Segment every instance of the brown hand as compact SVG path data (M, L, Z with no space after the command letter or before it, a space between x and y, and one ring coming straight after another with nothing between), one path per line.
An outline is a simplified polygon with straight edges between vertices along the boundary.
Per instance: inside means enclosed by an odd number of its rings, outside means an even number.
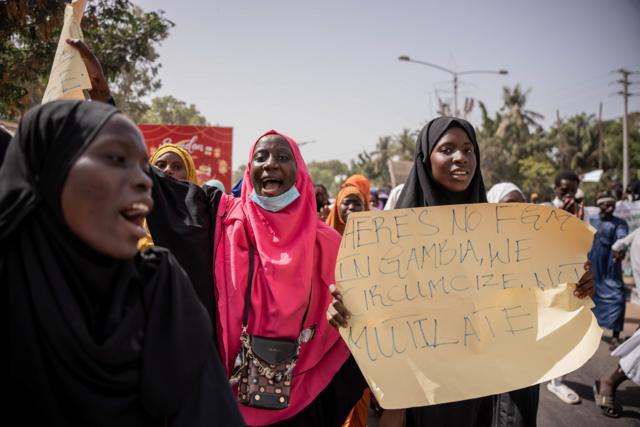
M613 251L613 259L615 263L619 263L623 261L625 257L625 251Z
M581 220L584 220L584 202L577 204L577 211L575 215Z
M91 83L92 89L89 91L91 99L99 101L106 102L111 99L111 95L108 84L101 65L98 59L83 41L78 39L67 39L66 42L71 46L77 49L79 52L87 69Z
M563 204L561 208L562 209L570 213L575 214L576 212L576 204L575 199L571 198L567 198L563 200Z
M378 427L404 427L406 422L406 409L386 409L382 414L379 420Z
M326 313L327 319L332 326L337 329L341 327L348 327L348 319L350 319L351 315L349 311L344 305L342 301L342 295L337 289L334 284L330 286L330 291L334 299L330 305Z
M584 265L585 272L580 279L574 292L574 295L578 298L583 299L587 297L591 297L595 294L594 281L593 274L591 270L591 263L587 260Z

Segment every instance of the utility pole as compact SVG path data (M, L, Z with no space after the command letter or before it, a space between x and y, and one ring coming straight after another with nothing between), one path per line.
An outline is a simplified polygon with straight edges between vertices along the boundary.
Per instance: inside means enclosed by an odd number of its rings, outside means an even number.
M599 104L598 127L599 150L598 167L598 168L602 170L603 168L603 146L602 123L602 110L603 104L601 101Z
M628 135L628 97L634 95L629 93L629 86L633 83L629 81L629 75L637 73L622 68L614 71L621 74L623 77L615 82L622 84L622 91L615 93L623 96L624 107L623 120L623 191L626 191L629 183L629 158Z

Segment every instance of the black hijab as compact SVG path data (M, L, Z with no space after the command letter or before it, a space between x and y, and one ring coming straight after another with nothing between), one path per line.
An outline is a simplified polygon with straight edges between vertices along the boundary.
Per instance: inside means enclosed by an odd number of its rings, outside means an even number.
M422 129L417 138L414 164L406 181L395 208L404 208L486 202L486 193L480 169L480 154L475 132L472 125L464 119L449 117L439 117L432 120ZM433 177L430 158L431 153L445 132L454 127L464 130L473 145L476 158L476 169L469 186L465 191L457 193L446 190L435 181Z
M63 220L60 197L69 169L107 121L118 112L113 106L99 102L56 101L32 109L25 115L9 148L0 175L0 281L5 291L5 310L9 333L9 410L26 424L36 419L43 425L139 426L163 420L179 410L189 392L198 385L203 367L212 350L211 324L186 275L169 252L163 249L152 249L130 260L115 260L95 252L72 233Z
M2 165L8 145L12 137L10 133L0 126L0 166Z
M152 196L154 200L154 208L147 218L147 223L155 245L169 249L189 276L196 292L209 314L212 323L215 323L216 316L214 303L213 244L215 229L215 217L222 192L215 188L205 190L192 183L176 180L164 174L160 169L153 167L150 172L153 181Z

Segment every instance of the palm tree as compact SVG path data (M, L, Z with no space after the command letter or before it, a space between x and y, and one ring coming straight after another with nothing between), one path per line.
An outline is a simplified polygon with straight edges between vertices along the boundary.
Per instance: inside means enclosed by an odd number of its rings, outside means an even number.
M584 172L596 167L598 160L598 136L594 114L581 113L581 114L574 116L565 122L560 121L551 129L550 136L557 148L556 155L556 161L559 167L563 169L571 169L577 172Z
M416 143L417 132L409 130L405 128L401 133L395 136L394 140L393 155L398 156L398 160L413 160L415 151Z
M384 136L379 138L378 142L376 145L376 149L373 153L375 156L374 163L375 165L376 177L380 184L385 184L391 181L388 168L388 162L393 154L393 145L391 136Z
M518 83L512 90L508 87L503 87L503 102L501 122L495 134L502 138L509 136L516 143L525 141L530 134L530 127L537 129L541 129L541 125L537 122L545 117L537 112L525 109L527 97L531 90L522 91L521 86Z

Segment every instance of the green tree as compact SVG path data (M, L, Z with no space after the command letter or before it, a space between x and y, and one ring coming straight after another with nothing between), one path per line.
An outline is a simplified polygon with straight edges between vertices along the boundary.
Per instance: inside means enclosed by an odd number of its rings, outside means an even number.
M152 99L150 107L140 119L140 123L153 123L168 124L204 126L208 125L206 118L202 115L194 104L189 104L179 100L172 96L157 97Z
M488 135L488 136L495 135L501 122L501 115L497 112L495 113L495 117L492 119L489 114L485 105L482 101L478 102L481 113L481 117L482 121L481 126L482 131Z
M366 176L372 184L380 180L382 174L380 169L381 163L380 158L383 157L388 159L388 151L384 152L381 157L379 150L369 151L365 150L357 155L357 158L351 161L351 169L350 174L360 174ZM390 137L380 137L381 141Z
M480 151L480 163L485 185L489 188L495 183L499 182L501 177L508 174L502 168L510 163L507 162L507 153L504 148L501 139L496 136L496 131L500 123L501 118L497 112L495 118L491 118L484 103L480 100L478 103L481 114L481 124L476 128L476 133Z
M357 173L366 176L374 186L384 186L389 185L391 181L388 164L390 160L412 160L414 157L417 131L413 131L405 128L402 132L396 135L379 137L378 141L374 150L370 151L365 150L358 154L357 158L351 161L351 174Z
M539 114L526 109L527 96L531 90L523 91L518 83L513 89L507 87L503 87L503 106L500 113L496 113L492 119L483 103L479 102L481 113L482 123L478 131L483 176L488 187L500 182L508 181L516 184L526 193L534 192L545 193L549 188L542 183L548 179L549 171L554 166L551 157L551 143L545 139L545 132L537 121L543 117Z
M621 182L622 178L623 155L622 118L618 118L614 120L603 121L602 125L603 129L604 161L605 170L607 177L614 178ZM640 112L633 112L628 115L629 159L630 180L640 179Z
M528 195L534 192L538 194L541 200L552 199L552 183L557 170L550 158L543 154L541 155L532 155L518 161L519 170L521 174L518 184L521 189Z
M349 166L339 160L330 160L328 161L312 161L307 166L310 173L315 184L323 184L327 189L330 196L335 197L339 191L340 185L349 174L350 173Z
M373 153L373 163L374 173L369 177L371 181L375 182L379 185L390 183L390 177L388 165L389 160L393 157L395 149L392 137L390 136L380 137L376 145L376 149Z
M503 113L491 117L484 104L480 102L482 121L477 133L481 152L481 163L483 174L487 187L502 181L510 181L518 185L525 193L538 192L543 199L551 197L552 180L559 170L570 169L579 174L598 168L599 146L599 130L593 115L582 113L563 119L558 119L547 132L535 122L540 116L525 109L527 92L522 92L517 84L514 89L504 88L503 93L504 100ZM580 187L585 191L587 202L593 203L596 192L608 188L608 181L619 181L622 174L622 119L602 121L604 179L599 183L585 183ZM629 113L629 132L630 168L632 179L640 178L637 173L640 168L640 112Z
M502 119L496 131L496 136L505 137L517 143L525 142L532 129L542 129L537 121L544 118L540 113L525 109L527 97L531 90L523 91L518 83L514 88L504 87L502 96L504 105L501 109L502 113Z
M598 138L597 123L595 123L594 116L582 113L565 120L559 120L549 131L549 138L555 148L554 152L555 162L558 168L564 170L572 170L578 173L583 173L598 167Z
M360 174L365 176L371 181L377 179L377 175L375 158L375 152L369 152L365 150L358 154L356 159L351 160L350 174Z
M508 139L503 136L498 135L498 130L502 123L503 119L501 115L496 113L494 118L491 118L483 102L479 102L481 113L482 121L480 126L477 130L477 135L481 158L480 162L484 180L487 187L488 188L497 183L504 181L510 181L516 183L515 180L518 174L518 164L515 158L515 150L509 143Z
M414 131L404 128L401 133L395 136L392 142L392 150L394 157L397 157L397 160L413 160L415 155L416 141L418 131Z
M159 68L157 45L168 36L173 23L164 17L164 11L145 12L127 0L96 0L88 3L82 23L85 41L100 60L118 106L137 121L148 107L142 99L159 88L161 83L157 76ZM26 1L22 0L8 0L0 3L0 83L0 117L16 121L26 109L40 101L45 88L55 52L64 14L65 2L50 0Z

